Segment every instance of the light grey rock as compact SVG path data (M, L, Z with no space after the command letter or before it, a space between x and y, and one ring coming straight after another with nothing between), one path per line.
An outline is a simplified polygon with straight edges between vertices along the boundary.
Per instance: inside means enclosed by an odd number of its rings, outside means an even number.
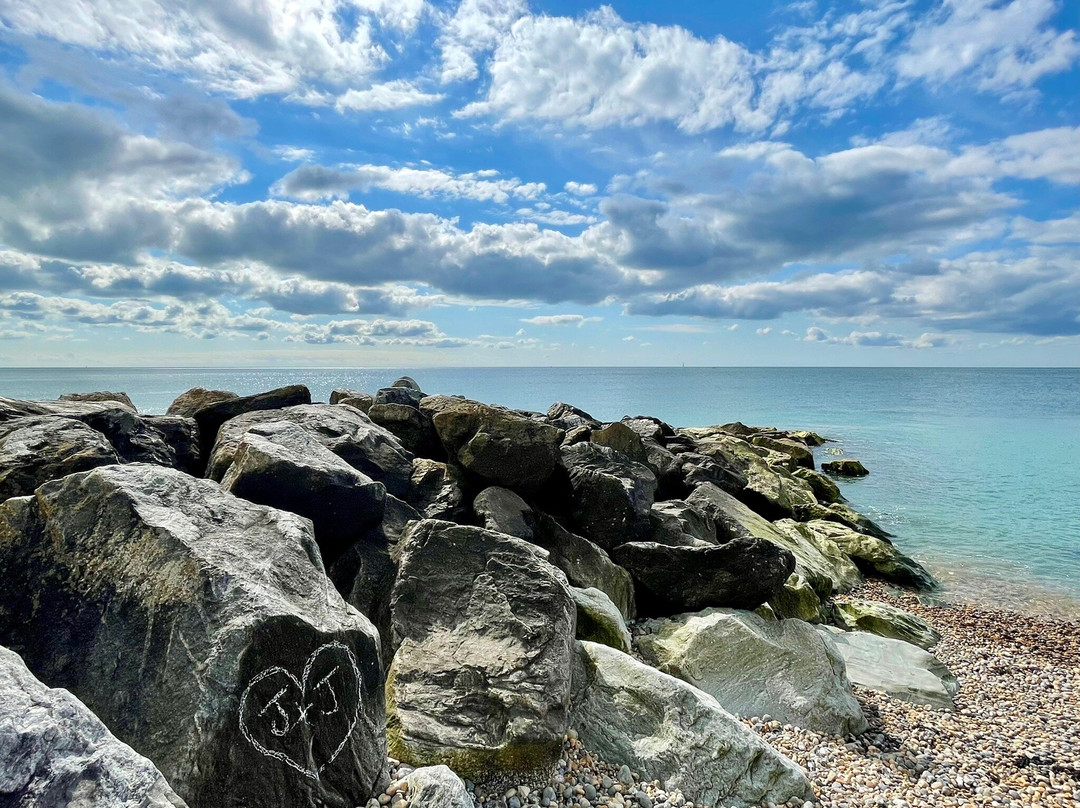
M835 604L834 617L838 626L849 631L859 630L912 643L928 651L940 642L942 636L920 617L888 604L866 600L854 599Z
M627 653L631 651L631 636L619 610L605 593L595 588L584 589L573 586L572 590L577 610L577 639L601 643Z
M221 481L231 464L244 434L254 426L277 421L287 421L307 430L328 449L354 468L386 486L388 492L399 497L406 497L412 473L412 456L391 433L375 424L362 412L350 406L341 405L316 404L295 406L271 411L255 411L233 418L222 425L212 452L209 456L206 477Z
M751 445L762 447L780 453L789 457L795 466L810 469L814 469L814 458L812 450L803 442L786 437L770 435L756 435L750 438Z
M385 486L358 471L321 444L312 433L288 421L273 421L255 426L243 434L232 463L220 483L225 490L250 501L283 509L311 519L324 562L329 564L339 556L368 528L382 521L386 496Z
M848 677L854 684L883 692L895 698L940 709L954 709L953 698L959 690L959 684L947 667L932 654L910 643L861 631L846 632L831 626L817 626L818 630L830 637L846 662Z
M812 520L797 526L799 532L823 545L826 540L836 545L865 574L901 585L921 589L933 589L938 585L930 573L916 561L903 554L888 540L858 532L847 526L830 520Z
M218 398L205 401L190 413L199 426L203 457L208 457L214 445L221 425L231 419L251 412L277 410L287 407L311 404L310 390L305 385L292 385L252 395L229 398Z
M406 778L410 808L475 808L468 794L464 783L451 769L444 765L421 767L413 770Z
M0 805L33 808L186 808L185 802L175 793L153 763L113 736L106 727L83 703L66 690L46 687L32 675L18 655L0 647Z
M583 427L589 430L602 428L602 424L585 411L571 405L561 402L556 402L547 410L546 419L555 426L568 432L575 429Z
M744 716L770 715L776 720L831 735L859 734L868 726L846 675L844 661L832 643L806 622L794 619L768 621L751 612L726 609L710 609L703 612L648 622L648 632L638 637L638 649L646 661L712 695L727 711Z
M420 387L416 380L408 376L401 376L390 386L397 388L403 388L418 392L422 392Z
M509 489L493 486L485 489L478 494L473 503L473 510L480 522L486 529L510 535L530 542L534 540L534 532L531 525L535 515L531 507L518 495Z
M425 458L414 458L413 463L409 490L406 498L412 506L416 508L423 518L443 519L450 521L462 521L467 514L468 508L466 490L467 482L460 470L455 466Z
M607 761L623 761L646 779L659 780L667 792L677 788L694 797L695 805L758 806L765 800L781 804L792 798L812 799L811 785L797 765L770 747L724 709L712 696L605 645L580 641L574 667L574 692L572 721L586 747Z
M0 500L31 494L41 483L73 473L120 462L116 452L104 435L76 419L55 415L20 417L0 424Z
M652 531L650 512L657 486L656 477L649 468L608 447L588 442L561 447L561 462L567 474L570 492L570 512L576 526L584 536L607 550L625 542L647 539Z
M412 765L444 764L474 781L498 773L528 771L556 761L567 726L576 608L564 575L546 561L547 553L539 547L503 534L437 520L425 520L411 525L401 540L401 562L392 597L392 632L397 649L387 677L389 750L394 757Z
M19 589L0 589L0 642L22 654L29 668L50 684L69 689L102 719L117 737L154 762L177 792L194 808L232 804L348 807L363 803L385 785L384 703L378 636L368 620L343 602L326 577L308 519L234 497L214 482L153 465L108 465L44 484L30 497L14 498L0 505L0 580L20 580ZM319 707L315 717L303 718L302 704Z

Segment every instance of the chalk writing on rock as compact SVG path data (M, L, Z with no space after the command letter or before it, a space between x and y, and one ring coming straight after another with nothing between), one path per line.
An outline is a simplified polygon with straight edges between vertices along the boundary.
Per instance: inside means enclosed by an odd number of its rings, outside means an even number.
M300 677L280 666L269 667L252 678L241 696L239 710L239 727L244 737L264 756L281 761L303 775L317 781L324 769L334 761L345 747L359 720L361 706L362 678L353 654L347 646L337 641L321 645L308 658Z

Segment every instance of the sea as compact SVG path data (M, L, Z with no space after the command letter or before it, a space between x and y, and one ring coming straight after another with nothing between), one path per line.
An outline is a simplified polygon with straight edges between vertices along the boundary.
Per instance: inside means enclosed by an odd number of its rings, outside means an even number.
M926 565L943 582L942 599L1080 619L1080 368L706 368L531 367L527 368L338 368L334 369L72 368L0 368L0 395L28 399L54 399L64 392L106 390L127 392L141 412L163 413L176 395L194 386L231 390L243 395L296 383L308 384L314 400L327 400L335 387L373 392L405 374L414 377L426 393L457 394L514 408L544 411L555 401L566 401L607 422L628 415L654 415L676 426L699 426L738 421L751 425L813 430L835 442L826 445L860 461L872 472L863 479L840 481L841 490L850 503L893 533L897 546ZM831 458L821 447L815 451L819 463Z

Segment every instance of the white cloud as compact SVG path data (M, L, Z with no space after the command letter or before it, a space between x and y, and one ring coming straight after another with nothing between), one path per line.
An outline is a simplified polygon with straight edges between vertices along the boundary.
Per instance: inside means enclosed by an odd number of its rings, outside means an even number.
M755 333L760 336L764 336L770 334L774 330L770 327L765 327L761 328L757 328Z
M442 82L449 82L474 79L479 75L475 54L492 48L509 29L513 22L526 14L529 8L526 0L461 0L454 14L445 24L436 44L441 48L442 64Z
M337 97L333 104L338 111L383 111L400 109L413 106L434 104L443 99L443 95L423 92L408 81L402 79L374 85L364 90L350 89Z
M522 322L542 326L573 326L580 327L587 323L598 322L602 321L603 317L587 317L582 315L572 314L563 314L559 315L541 315L520 320Z
M577 196L588 196L595 195L598 189L596 185L591 183L581 183L573 181L569 181L565 183L564 188L567 192Z

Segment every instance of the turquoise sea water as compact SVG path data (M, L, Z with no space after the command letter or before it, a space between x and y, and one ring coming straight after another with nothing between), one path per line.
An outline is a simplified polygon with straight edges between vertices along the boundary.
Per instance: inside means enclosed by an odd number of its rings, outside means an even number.
M546 410L553 401L565 400L606 421L637 413L655 415L677 426L698 426L740 420L748 424L811 429L836 440L847 456L860 458L872 473L866 478L841 484L848 500L895 534L898 546L925 563L944 581L948 597L1024 609L1052 610L1080 617L1080 369L734 368L495 368L407 369L0 369L0 395L19 398L55 398L64 391L125 390L142 411L162 413L176 395L193 386L221 388L247 394L297 382L308 384L315 400L326 400L335 386L373 391L407 372L429 393L454 393L515 408ZM818 449L818 462L828 458Z

